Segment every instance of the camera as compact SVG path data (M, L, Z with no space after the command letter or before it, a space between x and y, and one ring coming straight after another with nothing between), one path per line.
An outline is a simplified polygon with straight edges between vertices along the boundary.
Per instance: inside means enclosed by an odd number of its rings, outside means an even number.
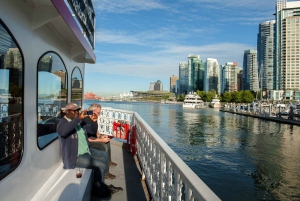
M88 110L90 111L85 112L85 115L93 115L93 111L92 110Z

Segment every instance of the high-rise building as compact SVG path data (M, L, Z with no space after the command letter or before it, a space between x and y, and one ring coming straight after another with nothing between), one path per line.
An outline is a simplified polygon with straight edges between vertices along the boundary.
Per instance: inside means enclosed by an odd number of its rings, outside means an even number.
M243 78L242 80L243 74L243 70L240 70L238 73L237 77L238 87L237 91L238 89L238 91L242 90L242 82Z
M154 85L154 91L163 91L163 85L161 81L159 79Z
M257 59L257 51L255 50L246 50L244 51L243 68L243 90L248 90L257 92L258 90L259 92L258 74Z
M288 2L285 0L276 0L276 30L275 34L276 42L275 60L274 71L274 89L279 90L296 89L300 90L300 68L299 66L300 52L299 48L300 44L300 1L294 1Z
M217 59L209 58L208 57L205 63L205 77L204 75L205 82L204 91L208 92L214 89L218 95L219 94L221 93L221 80L220 67L218 63Z
M274 74L274 52L275 24L275 20L270 20L272 21L267 21L260 23L259 27L259 31L257 39L257 50L258 70L260 86L263 90L273 90L273 86L274 80L273 82Z
M151 82L150 84L149 91L154 91L154 88L155 82Z
M173 75L170 77L170 92L177 93L176 84L177 79L178 81L178 77Z
M240 72L240 68L236 65L239 65L235 62L227 62L226 65L222 65L221 67L222 71L221 81L222 80L221 88L221 93L224 93L225 91L229 92L238 90L238 73Z
M182 62L180 63L179 64L179 94L187 94L188 90L188 63L186 62Z
M194 55L190 54L189 56L188 54L188 92L195 92L198 90L203 91L204 89L204 68L201 58L200 60L200 55Z

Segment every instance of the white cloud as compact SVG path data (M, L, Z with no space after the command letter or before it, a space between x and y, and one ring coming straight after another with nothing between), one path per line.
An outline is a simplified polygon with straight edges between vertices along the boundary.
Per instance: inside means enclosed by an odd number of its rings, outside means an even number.
M105 56L108 60L107 62L103 61L97 62L97 64L90 66L91 70L101 73L115 74L120 75L125 75L149 78L156 78L160 77L165 78L170 76L170 74L178 75L178 66L179 62L186 62L189 54L194 54L199 55L204 63L207 58L216 58L220 65L229 62L238 62L239 66L242 66L242 61L244 50L257 48L245 44L229 43L218 43L220 44L215 44L199 46L183 46L174 44L166 46L164 50L158 51L153 52L146 55L143 52L139 54L134 54L128 53L118 54L118 59L113 59L116 55L108 52ZM118 71L114 71L111 69L116 69L117 66Z
M100 12L99 13L103 12L116 13L130 13L145 10L162 9L166 9L166 7L158 2L153 0L104 0L94 0L93 2L95 9Z
M105 30L101 30L96 32L96 42L101 43L99 42L103 43L122 44L128 44L143 45L143 42L137 36L133 36L126 33L128 32L123 31L119 31L117 30L113 31Z

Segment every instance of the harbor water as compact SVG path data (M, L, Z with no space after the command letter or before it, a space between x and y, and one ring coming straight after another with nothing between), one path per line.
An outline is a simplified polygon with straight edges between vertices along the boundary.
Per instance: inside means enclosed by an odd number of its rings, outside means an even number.
M133 102L105 102L86 100L84 102L84 109L93 103L98 103L105 107L110 107L116 109L128 110L137 112L157 133L182 159L222 200L234 201L249 200L300 200L300 127L291 125L278 123L229 113L221 112L216 109L207 108L201 109L183 109L182 105L172 104L149 103Z

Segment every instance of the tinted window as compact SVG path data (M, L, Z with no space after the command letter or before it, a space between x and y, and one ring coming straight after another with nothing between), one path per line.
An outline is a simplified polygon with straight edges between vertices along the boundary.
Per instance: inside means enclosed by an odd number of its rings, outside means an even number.
M56 127L63 113L62 110L66 105L67 99L67 72L64 64L62 60L56 53L52 52L48 52L41 57L38 62L38 93L37 116L37 128L38 146L41 150L47 145L57 138Z
M71 92L71 102L74 102L81 107L82 107L82 96L83 84L82 75L78 67L75 67L72 73L72 82L71 87L72 85Z
M20 162L23 148L23 99L23 55L12 35L0 20L0 180L16 168Z

